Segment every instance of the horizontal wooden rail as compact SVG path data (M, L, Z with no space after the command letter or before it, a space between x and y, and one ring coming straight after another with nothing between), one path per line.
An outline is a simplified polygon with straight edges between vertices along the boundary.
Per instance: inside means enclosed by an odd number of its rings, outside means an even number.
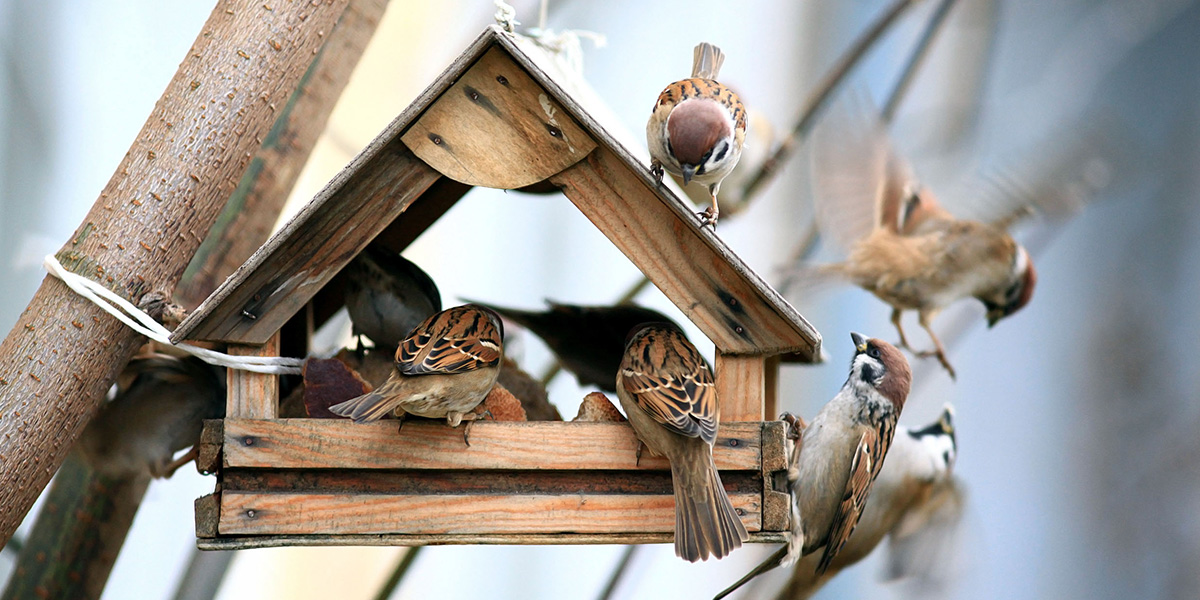
M462 428L453 429L436 422L406 422L401 430L397 421L389 420L363 424L337 419L226 419L223 426L223 466L229 468L322 469L502 469L529 470L669 470L667 461L644 451L639 464L636 459L637 440L631 428L625 423L496 422L478 422L470 428L470 447L464 445ZM721 424L713 457L719 470L761 470L762 422Z

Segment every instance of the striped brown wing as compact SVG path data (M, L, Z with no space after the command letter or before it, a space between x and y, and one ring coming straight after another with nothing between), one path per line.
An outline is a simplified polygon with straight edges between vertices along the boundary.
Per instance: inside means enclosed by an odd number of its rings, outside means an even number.
M841 551L857 524L864 509L874 481L880 470L894 434L895 417L883 419L881 426L878 430L869 428L864 431L857 444L843 498L837 512L834 516L827 543L816 571L819 574L824 573L835 556Z
M499 329L491 316L482 309L472 306L460 306L435 314L420 325L399 345L396 356L396 369L402 374L409 376L461 373L497 366L502 358L502 338Z
M681 333L667 328L654 328L645 330L631 341L622 366L622 385L642 410L669 429L687 437L698 437L710 444L714 443L719 419L719 407L713 376L700 354Z

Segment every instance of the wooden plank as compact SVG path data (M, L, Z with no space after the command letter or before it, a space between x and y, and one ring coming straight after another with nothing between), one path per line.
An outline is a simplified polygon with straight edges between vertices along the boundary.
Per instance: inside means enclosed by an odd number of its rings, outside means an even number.
M718 352L714 360L715 380L718 397L720 403L722 423L744 421L764 421L765 383L765 358L761 356L731 355Z
M378 136L315 196L312 201L262 248L249 259L186 319L173 332L171 340L221 339L225 341L262 343L266 336L260 333L253 335L240 329L223 333L227 328L219 326L229 303L239 304L251 299L258 292L248 280L252 276L261 278L271 276L260 272L269 262L273 271L279 259L276 252L264 252L272 243L292 235L295 230L317 231L323 234L336 231L308 221L320 219L330 212L344 212L338 206L347 203L353 208L368 204L383 204L359 196L370 189L361 189L368 183L387 185L390 179L413 168L436 180L437 172L418 159L397 138L418 115L449 87L463 71L495 43L497 31L490 28L484 32L411 104ZM281 325L321 287L303 286L290 292L297 298L282 307L283 315L274 315L276 304L262 307L264 312L256 316ZM393 219L379 216L369 211L353 221L365 223L364 231L390 223ZM361 231L351 232L364 246L374 234L368 235ZM352 257L352 253L340 262L344 264ZM278 270L274 274L283 276L284 271ZM420 167L411 167L410 163L419 163Z
M673 495L605 495L567 494L551 496L525 495L460 495L311 494L261 493L222 491L219 529L220 534L362 534L381 533L420 534L585 533L603 533L637 531L672 532L675 523ZM730 499L749 532L760 530L760 495L751 493L734 495Z
M440 545L560 545L667 544L673 542L673 533L661 532L633 532L628 533L573 534L569 533L531 534L469 534L465 535L445 534L404 535L400 534L381 534L331 535L327 534L295 535L225 535L209 538L198 537L197 546L200 550L225 551L290 546L417 546ZM759 531L750 533L748 543L787 543L788 533Z
M585 159L550 178L567 196L724 354L770 355L788 352L812 353L819 344L819 338L797 313L796 322L782 317L779 306L753 282L757 277L712 233L695 225L696 217L673 196L667 197L656 192L640 174L606 148L599 148Z
M195 528L197 538L210 538L218 536L218 527L220 504L220 493L204 495L194 501L195 513Z
M786 531L790 530L791 510L791 496L787 478L788 463L785 444L786 426L782 421L764 422L762 432L764 447L762 462L762 476L760 480L763 486L762 511L762 529L769 531Z
M235 369L227 369L227 397L226 418L273 419L278 416L279 394L278 376ZM259 346L229 345L227 353L234 356L278 356L279 342L279 334L277 330L265 343Z
M264 245L220 288L197 309L199 323L182 323L171 339L193 339L255 344L262 343L288 320L377 234L403 211L441 176L401 144L394 143L375 155L372 162L353 175L331 195L330 202L312 202Z
M541 181L583 158L595 147L595 143L529 75L502 48L492 47L420 116L401 137L417 156L445 175L464 184L506 189L524 187Z
M541 471L496 469L476 470L453 470L313 469L229 469L222 472L221 485L222 491L293 493L351 494L366 493L397 495L561 495L580 494L673 495L672 477L670 471L550 470ZM759 494L763 487L762 474L757 471L724 471L721 475L723 487L728 494Z
M670 468L666 460L644 452L639 466L635 460L637 440L628 423L496 422L475 422L470 432L470 448L463 444L462 431L434 422L407 422L399 433L394 419L359 425L343 419L289 419L267 420L227 419L224 424L224 467L328 469L332 468L423 469L639 470L664 470ZM713 456L720 470L761 470L761 427L759 423L721 424Z
M197 469L201 474L216 473L221 465L221 450L224 437L223 432L223 421L219 419L206 419L203 423L200 439L197 446L197 457L195 461Z

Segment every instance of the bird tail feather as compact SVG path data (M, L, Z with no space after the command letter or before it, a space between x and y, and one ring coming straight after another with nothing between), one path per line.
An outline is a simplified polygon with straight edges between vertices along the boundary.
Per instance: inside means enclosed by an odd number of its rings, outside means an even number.
M694 48L694 58L692 78L711 79L717 79L724 60L724 53L716 46L706 42L702 42Z
M332 406L328 409L334 414L352 419L357 423L373 422L382 418L394 410L399 403L397 396L390 382L373 391Z
M749 537L724 489L712 460L711 451L706 446L672 461L672 476L676 511L675 550L677 555L691 562L707 559L711 555L719 560L741 545Z

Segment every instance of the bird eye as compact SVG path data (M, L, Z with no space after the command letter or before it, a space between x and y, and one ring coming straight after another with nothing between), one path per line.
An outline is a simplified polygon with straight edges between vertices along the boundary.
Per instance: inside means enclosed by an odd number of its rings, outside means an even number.
M881 354L880 350L876 347L873 346L868 349L867 354L871 357L876 359L880 359Z

